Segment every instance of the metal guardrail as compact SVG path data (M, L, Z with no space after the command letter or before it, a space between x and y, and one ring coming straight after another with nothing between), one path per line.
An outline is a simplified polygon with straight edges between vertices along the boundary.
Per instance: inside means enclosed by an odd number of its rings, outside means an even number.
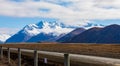
M101 60L100 58L96 60L95 59L94 61L95 57L89 56L81 57L76 57L78 58L74 57L79 55L70 56L70 54L66 53L64 53L64 66L70 66L70 60L73 59L77 61L89 63L94 63L98 64L102 63L100 64L105 64L105 66L120 66L120 60L116 59L115 58L113 63L112 61L111 63L112 59L104 58L101 57ZM40 50L34 49L34 66L38 66L38 51ZM18 56L18 66L21 66L21 48L17 48ZM11 51L9 47L6 47L8 52L8 61L10 64L10 51ZM0 46L0 58L3 58L3 48L4 47ZM79 58L83 59L81 60L79 60ZM28 48L27 50L29 50ZM72 58L71 59L71 57L72 57ZM89 58L90 57L92 58ZM108 59L108 60L107 61L107 59ZM103 62L103 60L104 60L104 61Z
M70 61L69 54L64 54L64 66L70 66ZM36 48L34 51L34 66L38 66L38 50ZM18 48L18 66L21 66L21 50L22 49ZM1 45L0 50L0 59L4 58L3 57L3 47ZM10 48L7 48L8 59L8 63L10 63Z

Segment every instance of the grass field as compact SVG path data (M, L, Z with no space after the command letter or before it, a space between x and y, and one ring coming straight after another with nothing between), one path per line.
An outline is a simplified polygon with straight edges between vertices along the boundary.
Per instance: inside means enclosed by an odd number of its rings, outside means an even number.
M65 44L51 43L22 43L20 44L0 44L0 46L6 47L17 48L31 49L35 49L35 48L39 50L46 51L51 51L65 53L79 54L86 55L100 56L105 57L115 58L119 58L120 60L120 45L118 44Z

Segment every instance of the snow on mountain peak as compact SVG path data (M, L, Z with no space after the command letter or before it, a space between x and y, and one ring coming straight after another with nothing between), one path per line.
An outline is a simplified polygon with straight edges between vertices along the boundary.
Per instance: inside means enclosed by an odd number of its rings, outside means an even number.
M38 26L38 28L43 28L44 23L42 22L44 21L40 21L40 22L34 25Z
M67 33L73 30L73 28L70 28L66 26L66 28L64 24L55 22L49 22L43 21L45 22L41 21L40 22L36 24L32 24L28 25L23 28L23 32L26 34L29 34L30 36L34 36L40 33L44 33L47 34L51 33L56 35L60 35L62 33ZM64 26L63 27L63 25L64 25Z
M29 24L31 25L26 25L23 29L23 31L24 33L29 35L32 36L39 34L38 27L36 24Z
M34 36L40 33L50 34L59 35L65 33L67 33L75 29L75 28L79 28L80 27L88 29L88 28L95 27L99 27L104 26L100 24L100 25L92 23L88 23L85 25L77 27L79 26L76 26L66 25L62 23L58 22L52 22L40 21L40 22L36 24L32 24L25 26L23 31L26 35L27 34L31 36Z
M31 25L26 25L24 29L27 30L28 29L29 30L33 30L34 28L38 28L38 26L34 24L29 24Z

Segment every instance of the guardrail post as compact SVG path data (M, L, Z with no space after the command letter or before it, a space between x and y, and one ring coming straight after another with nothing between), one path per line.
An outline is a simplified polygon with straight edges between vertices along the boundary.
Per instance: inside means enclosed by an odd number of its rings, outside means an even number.
M34 51L34 66L38 66L38 53L36 48Z
M44 63L47 64L48 62L47 58L44 58Z
M64 54L64 66L70 66L70 59L69 54Z
M1 45L0 47L0 59L4 58L3 57L3 50Z
M22 49L18 48L18 66L21 66L21 50Z
M10 63L10 48L8 48L8 63Z

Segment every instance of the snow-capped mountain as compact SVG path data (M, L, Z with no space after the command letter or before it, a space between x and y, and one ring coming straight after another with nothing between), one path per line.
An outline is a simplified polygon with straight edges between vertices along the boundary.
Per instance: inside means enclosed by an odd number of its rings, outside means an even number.
M31 24L24 27L24 29L23 29L25 34L28 34L32 36L36 35L40 33L51 34L49 33L54 33L54 35L60 35L62 33L66 33L71 31L72 30L74 29L69 27L68 27L62 23L52 22L44 22L42 21L36 24ZM65 31L64 32L64 30L65 30Z
M89 23L85 25L81 26L74 26L68 25L58 22L52 22L40 21L39 23L35 24L26 25L24 28L14 35L7 40L6 43L21 42L32 42L30 41L34 42L38 42L39 40L39 42L44 40L44 41L57 37L62 34L66 34L77 28L81 27L86 28L93 26L94 25L90 25ZM50 38L47 38L48 37Z
M0 34L0 43L4 43L10 36L11 35L5 34Z
M11 37L6 41L7 43L10 42L8 43L15 42L25 42L32 38L33 37L39 35L39 34L49 36L47 35L51 36L49 35L55 36L59 36L60 34L67 33L73 30L75 28L70 28L63 24L64 23L50 22L40 21L39 23L35 24L26 25L24 28L17 33Z

